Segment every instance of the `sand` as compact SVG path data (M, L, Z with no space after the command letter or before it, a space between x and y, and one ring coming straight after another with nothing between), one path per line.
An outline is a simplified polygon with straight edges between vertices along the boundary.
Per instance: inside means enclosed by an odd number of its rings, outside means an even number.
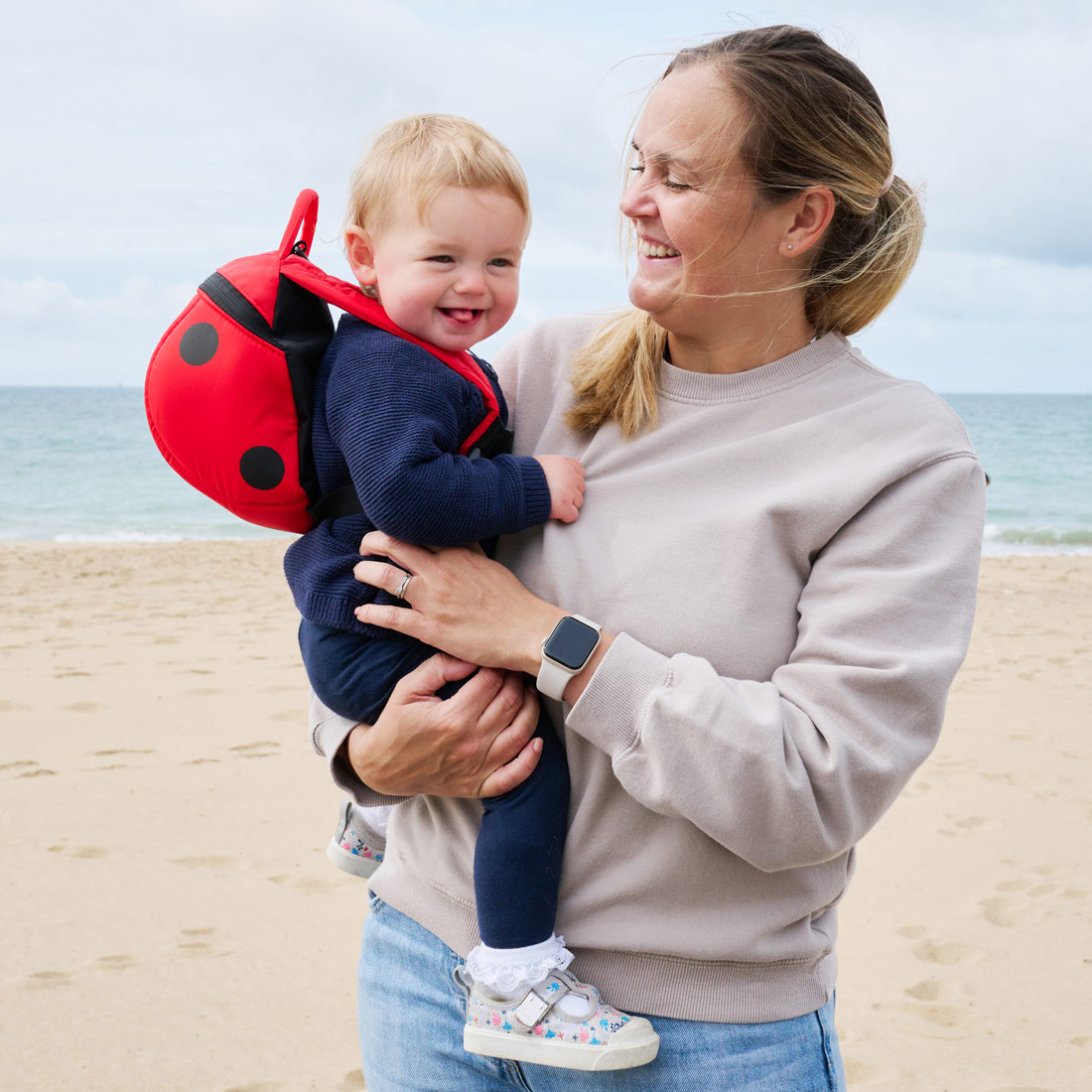
M14 1092L45 1090L345 1090L362 1088L355 1041L354 973L365 903L363 884L332 869L323 853L340 799L306 738L304 681L294 642L294 610L280 575L281 539L258 542L136 545L0 545L0 827L5 893L0 906L0 1088ZM899 801L864 843L843 912L838 1021L852 1089L971 1092L1092 1089L1092 557L986 559L975 642L954 690L942 742Z

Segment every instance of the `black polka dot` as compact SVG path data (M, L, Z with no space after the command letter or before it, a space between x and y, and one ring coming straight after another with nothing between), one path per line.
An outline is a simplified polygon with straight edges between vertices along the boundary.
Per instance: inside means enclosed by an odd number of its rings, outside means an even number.
M205 322L195 324L188 329L181 339L179 346L179 354L185 363L196 366L204 364L211 360L218 348L218 335L213 325Z
M254 488L262 490L270 490L279 485L285 476L285 465L280 455L270 447L257 446L246 450L240 460L240 472L245 482Z

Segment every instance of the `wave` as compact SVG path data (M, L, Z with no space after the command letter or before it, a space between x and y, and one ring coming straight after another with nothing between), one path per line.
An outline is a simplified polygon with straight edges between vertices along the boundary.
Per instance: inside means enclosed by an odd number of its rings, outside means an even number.
M1092 530L1036 526L1004 526L988 523L985 529L983 545L985 553L1023 553L1085 554L1092 553Z

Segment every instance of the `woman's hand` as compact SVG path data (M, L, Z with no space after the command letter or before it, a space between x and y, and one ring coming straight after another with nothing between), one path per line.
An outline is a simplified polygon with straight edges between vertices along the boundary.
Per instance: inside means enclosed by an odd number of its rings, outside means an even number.
M539 760L542 744L534 735L538 717L538 697L518 673L481 669L450 699L442 700L435 693L447 683L468 677L475 669L473 664L436 654L400 680L375 725L359 725L348 735L347 758L359 778L376 792L396 796L424 794L454 797L497 796L514 788L528 777Z
M401 542L377 530L362 538L361 553L389 558L393 566L380 561L359 561L353 575L362 582L401 596L411 609L390 605L365 604L354 612L360 621L403 633L464 660L487 667L505 668L537 674L542 643L565 612L531 594L508 569L474 549L452 548L435 551Z

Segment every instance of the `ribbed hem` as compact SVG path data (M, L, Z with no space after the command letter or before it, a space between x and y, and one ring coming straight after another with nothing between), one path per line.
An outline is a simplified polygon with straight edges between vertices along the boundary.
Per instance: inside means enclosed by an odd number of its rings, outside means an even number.
M736 961L704 961L651 953L587 949L572 944L574 975L598 988L607 1002L626 1011L683 1019L731 1023L761 1023L801 1016L822 1007L833 993L836 975L836 957L832 950L819 951L814 957L765 964ZM370 882L376 895L435 935L464 959L478 941L474 909L450 893L439 889L408 867L397 855L389 853L383 866Z
M310 622L316 625L347 632L369 639L383 638L391 636L391 630L360 622L353 612L358 605L369 600L353 601L343 597L335 597L312 594L300 605L300 613ZM376 602L393 601L393 597L383 597L375 596L370 600Z

